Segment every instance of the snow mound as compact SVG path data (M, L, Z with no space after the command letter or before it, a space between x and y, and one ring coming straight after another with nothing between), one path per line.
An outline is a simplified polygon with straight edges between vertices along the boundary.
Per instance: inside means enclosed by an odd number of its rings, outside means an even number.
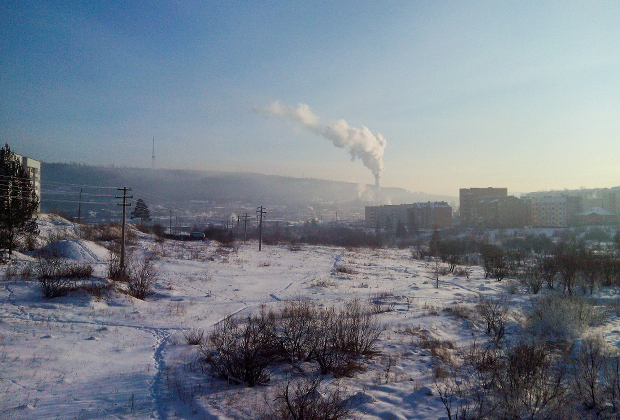
M61 236L72 239L77 238L79 234L77 226L73 223L62 217L54 214L40 213L37 217L37 222L39 229L41 238L50 238L53 236Z
M109 258L109 250L93 242L85 240L71 239L73 240L63 240L50 243L38 251L41 255L50 255L83 263L105 263Z

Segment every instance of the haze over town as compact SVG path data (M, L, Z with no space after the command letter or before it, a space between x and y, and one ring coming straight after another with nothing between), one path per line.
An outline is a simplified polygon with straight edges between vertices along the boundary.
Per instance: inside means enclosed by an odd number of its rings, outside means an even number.
M103 2L89 3L40 1L32 2L4 1L0 6L1 91L0 138L18 152L45 162L83 162L88 164L151 167L153 138L157 168L222 170L329 179L365 184L381 181L381 185L456 197L460 187L502 185L512 193L577 187L604 188L618 185L619 127L620 7L617 2L470 2L452 3L411 1L377 2L345 1L335 3L275 2L270 4L239 2ZM299 119L302 109L311 120Z

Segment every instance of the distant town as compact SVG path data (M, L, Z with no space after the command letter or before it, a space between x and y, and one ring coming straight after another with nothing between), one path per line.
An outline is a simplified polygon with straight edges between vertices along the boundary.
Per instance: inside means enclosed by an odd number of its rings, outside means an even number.
M266 223L294 223L302 221L363 223L366 228L379 229L389 232L414 232L420 229L443 229L455 226L495 229L535 227L540 228L559 228L585 226L618 226L618 189L539 192L526 194L519 197L508 194L508 189L501 187L460 188L458 205L444 201L434 201L379 205L367 197L337 202L333 199L316 197L307 205L300 199L294 204L272 196L265 198L265 205L271 210ZM202 194L203 200L198 197L185 203L175 202L173 211L168 200L149 200L154 221L159 220L172 229L172 218L174 212L174 225L178 231L189 231L197 225L221 224L233 226L241 221L244 209L252 209L252 205L241 200L234 201L226 197L210 199ZM42 191L42 163L36 159L17 155L31 177L42 209L50 211L59 209L65 213L71 213L71 209L83 206L82 220L94 222L113 220L121 215L114 201L95 201L94 194L85 194L83 201L81 195L70 198L71 190L77 194L80 179L73 179L74 183L51 181ZM399 201L405 200L407 196L398 196ZM104 181L99 173L97 181ZM155 195L149 190L146 196ZM105 188L96 185L89 188Z

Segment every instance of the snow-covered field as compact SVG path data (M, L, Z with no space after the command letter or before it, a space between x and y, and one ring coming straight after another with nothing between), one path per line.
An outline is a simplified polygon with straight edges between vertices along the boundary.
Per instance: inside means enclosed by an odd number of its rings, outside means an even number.
M133 247L137 256L155 251L159 273L153 294L144 301L111 290L100 299L79 291L51 300L42 299L37 280L13 277L0 281L0 419L252 419L273 402L274 389L291 373L284 365L272 369L270 383L252 388L227 383L210 377L201 362L197 346L188 346L183 333L191 329L202 329L208 334L215 324L231 314L257 313L263 305L277 310L285 301L303 298L328 306L359 298L365 302L383 292L387 307L393 304L393 310L375 315L388 326L380 340L381 354L366 363L366 369L351 378L327 379L328 384L337 382L354 403L354 415L364 419L435 419L447 416L433 383L430 351L416 347L416 331L438 339L453 342L456 348L487 339L481 324L472 313L480 295L489 297L505 295L508 282L485 279L482 270L475 266L470 277L442 276L438 289L431 277L431 264L412 259L410 250L384 249L349 249L305 245L294 251L287 246L264 246L260 253L256 243L241 244L238 249L224 248L213 242L157 242L143 234ZM89 262L95 269L96 282L105 282L107 250L92 242L74 239L55 244L57 251L72 261ZM506 294L515 318L528 297L522 293ZM42 229L45 235L59 228L72 233L73 226L44 219ZM33 261L33 257L17 254L16 262ZM605 337L615 345L617 338L610 332ZM349 273L336 272L336 267L346 267ZM462 313L473 308L469 319Z

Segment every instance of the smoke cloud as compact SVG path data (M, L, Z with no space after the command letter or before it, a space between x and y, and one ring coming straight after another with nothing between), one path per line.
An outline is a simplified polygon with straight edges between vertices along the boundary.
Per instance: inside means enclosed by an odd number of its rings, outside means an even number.
M334 146L341 148L347 148L351 156L352 161L359 159L374 174L376 187L379 187L384 167L382 159L386 145L386 140L380 133L374 134L365 126L358 128L349 126L345 120L338 120L328 125L321 123L319 117L315 115L307 104L301 103L296 107L284 105L277 101L266 107L255 107L254 112L268 116L275 116L300 123L310 131L333 142Z

